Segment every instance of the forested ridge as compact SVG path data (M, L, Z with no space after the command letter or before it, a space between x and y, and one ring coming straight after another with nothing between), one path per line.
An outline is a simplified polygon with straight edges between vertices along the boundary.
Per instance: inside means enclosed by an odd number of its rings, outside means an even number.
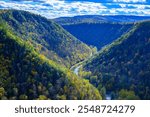
M55 21L60 24L63 25L77 24L88 23L133 23L146 20L150 20L150 16L140 16L124 15L80 15L82 16L66 17L62 17L54 19L54 21Z
M115 40L122 35L129 31L133 25L132 23L128 24L122 23L123 24L119 23L104 23L100 22L102 23L86 23L74 24L66 25L62 25L64 29L65 29L77 38L83 42L90 46L94 46L95 47L99 50L104 46L105 46L109 44Z
M2 25L1 23L0 28L0 99L101 99L101 97L97 89L95 88L86 80L79 78L70 71L62 66L58 65L54 62L51 60L47 59L44 55L40 54L37 53L32 45L28 42L27 42L20 38L14 35L11 31L7 30L6 24Z
M38 15L30 13L25 11L11 10L1 10L0 13L0 21L2 22L6 22L8 25L9 30L12 30L13 33L18 36L32 44L36 50L36 51L50 59L69 68L72 65L80 61L85 59L91 53L91 49L86 45L74 37L60 26L56 23L54 21L50 20L47 19Z
M62 17L54 19L58 24L63 25L61 26L77 38L88 45L96 47L99 50L103 47L111 43L117 39L119 37L124 34L128 32L134 24L136 22L147 20L150 20L150 17L148 16L136 16L116 15L112 16L110 15L106 16L98 15L87 15L83 16L66 17Z
M111 92L111 95L113 99L150 99L150 21L146 21L141 23L136 23L132 29L126 34L122 36L111 44L102 49L94 58L90 60L85 64L84 69L87 72L80 72L80 76L87 78L92 84L98 88L104 99L105 97L105 93L107 92Z
M55 56L50 51L54 49L58 51L60 48L63 56L63 51L68 54L72 54L72 52L77 52L76 58L70 62L76 62L79 60L87 56L85 56L78 59L78 55L85 51L90 52L90 48L73 37L58 25L40 16L32 14L28 12L12 10L2 10L0 13L0 99L23 99L27 100L36 99L102 99L97 89L89 83L89 81L83 79L77 76L71 71L64 66L64 64L68 64L69 62L68 60L63 63L58 65L59 62L51 58L51 57ZM39 50L39 45L43 50L47 46L51 46L49 51L49 48L43 51L48 53L45 54ZM62 44L62 43L66 44L63 48L63 46L59 47L58 45ZM67 48L67 39L68 41L70 47ZM71 49L72 51L68 50L68 53L65 49ZM47 30L51 33L46 35L47 32L48 34ZM45 27L47 29L41 29ZM56 37L60 35L62 37ZM56 58L60 60L60 57ZM45 35L46 37L41 38ZM52 44L50 43L53 39ZM57 42L59 40L61 43ZM44 33L43 35L41 36L42 33Z

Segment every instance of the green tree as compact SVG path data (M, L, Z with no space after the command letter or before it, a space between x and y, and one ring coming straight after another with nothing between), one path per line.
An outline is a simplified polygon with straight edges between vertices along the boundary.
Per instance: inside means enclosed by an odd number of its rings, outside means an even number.
M2 87L0 87L0 99L2 99L2 97L3 97L5 93L5 89Z
M117 99L124 100L138 100L139 98L139 97L135 95L134 91L130 91L122 89L119 93L119 98Z
M48 98L46 96L42 95L40 95L38 99L39 100L47 100Z
M19 99L22 100L27 100L28 98L28 96L24 94L23 94L19 96Z
M106 88L104 87L102 87L100 91L100 93L102 97L102 99L106 99Z

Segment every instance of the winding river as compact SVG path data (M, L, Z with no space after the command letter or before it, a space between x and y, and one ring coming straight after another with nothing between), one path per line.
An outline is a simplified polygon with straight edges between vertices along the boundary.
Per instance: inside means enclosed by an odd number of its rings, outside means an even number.
M71 70L77 75L78 75L79 71L79 70L82 66L83 63L93 56L93 53L91 52L89 57L82 61L72 66L70 69Z
M81 65L77 66L74 70L74 72L77 76L78 75L79 69L83 66Z
M77 75L79 74L79 70L82 66L83 63L93 56L93 53L91 52L90 56L86 59L72 66L70 69ZM111 93L107 93L106 96L106 100L111 100Z

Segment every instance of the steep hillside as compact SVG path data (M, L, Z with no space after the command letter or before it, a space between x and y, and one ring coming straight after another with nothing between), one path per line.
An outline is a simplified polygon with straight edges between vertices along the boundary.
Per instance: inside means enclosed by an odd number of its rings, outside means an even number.
M123 34L127 32L131 28L133 24L126 24L110 23L82 23L78 24L73 24L67 25L63 25L64 30L65 29L77 38L83 42L89 45L95 46L99 49L100 49L104 46L111 43L113 41L119 37Z
M6 23L1 23L0 26L0 99L101 99L101 97L98 91L87 81L80 78L79 78L71 72L65 68L46 58L44 55L37 53L33 45L30 41L27 41L13 34L12 30L8 30L8 27Z
M89 45L95 46L99 49L100 49L104 46L111 43L112 42L123 34L129 31L135 21L136 22L146 20L150 20L150 17L148 16L126 16L122 15L110 16L92 15L88 15L86 16L82 16L68 17L64 17L55 19L53 20L63 26L64 30L65 29L77 38L83 42Z
M90 48L86 45L82 43L82 42L78 40L66 31L60 26L54 22L38 15L32 14L28 12L23 11L11 10L1 10L0 13L0 21L2 22L6 22L9 26L8 28L13 31L14 34L18 36L27 41L34 46L37 52L44 55L48 58L58 63L66 66L69 67L74 64L86 58L91 52Z
M106 92L111 92L112 99L150 99L150 21L146 22L138 23L134 26L130 32L124 35L116 41L101 50L97 56L95 57L84 66L84 70L90 72L84 72L80 73L80 75L85 76L93 84L99 89L102 94L104 94L106 89Z

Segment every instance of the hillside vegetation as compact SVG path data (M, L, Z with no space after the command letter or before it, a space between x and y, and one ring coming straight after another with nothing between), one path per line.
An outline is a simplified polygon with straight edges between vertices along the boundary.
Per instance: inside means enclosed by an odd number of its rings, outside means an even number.
M88 57L91 52L90 48L86 45L82 43L82 42L78 40L60 26L54 22L38 15L32 14L28 12L24 11L10 10L1 10L0 13L0 22L6 22L8 25L9 30L12 30L13 33L21 38L26 41L27 41L34 46L34 47L38 53L42 54L48 58L62 65L69 67L74 64L80 61L86 59L84 58Z
M90 80L91 83L97 87L102 94L103 98L105 98L105 94L109 92L111 92L112 99L150 99L150 21L145 21L147 22L138 23L133 27L131 31L124 35L120 38L104 48L91 60L86 63L83 70L87 72L80 72L80 75L85 77Z
M99 50L104 46L108 45L109 44L115 40L123 34L129 31L130 29L133 25L134 24L127 24L111 23L81 23L79 24L73 24L67 25L63 25L64 30L65 29L77 38L88 45L95 46Z
M63 17L54 19L58 24L63 25L61 26L77 38L88 45L96 47L99 51L103 46L105 46L109 44L118 38L122 35L128 32L131 28L135 22L137 22L145 20L150 20L150 17L148 16L133 16L117 15L111 16L91 15L86 15L84 16L65 17Z
M23 39L15 35L7 28L7 23L2 23L4 24L0 24L0 99L101 99L101 97L97 89L95 88L86 80L79 78L70 71L67 69L46 58L45 56L36 52L34 47L30 42Z

